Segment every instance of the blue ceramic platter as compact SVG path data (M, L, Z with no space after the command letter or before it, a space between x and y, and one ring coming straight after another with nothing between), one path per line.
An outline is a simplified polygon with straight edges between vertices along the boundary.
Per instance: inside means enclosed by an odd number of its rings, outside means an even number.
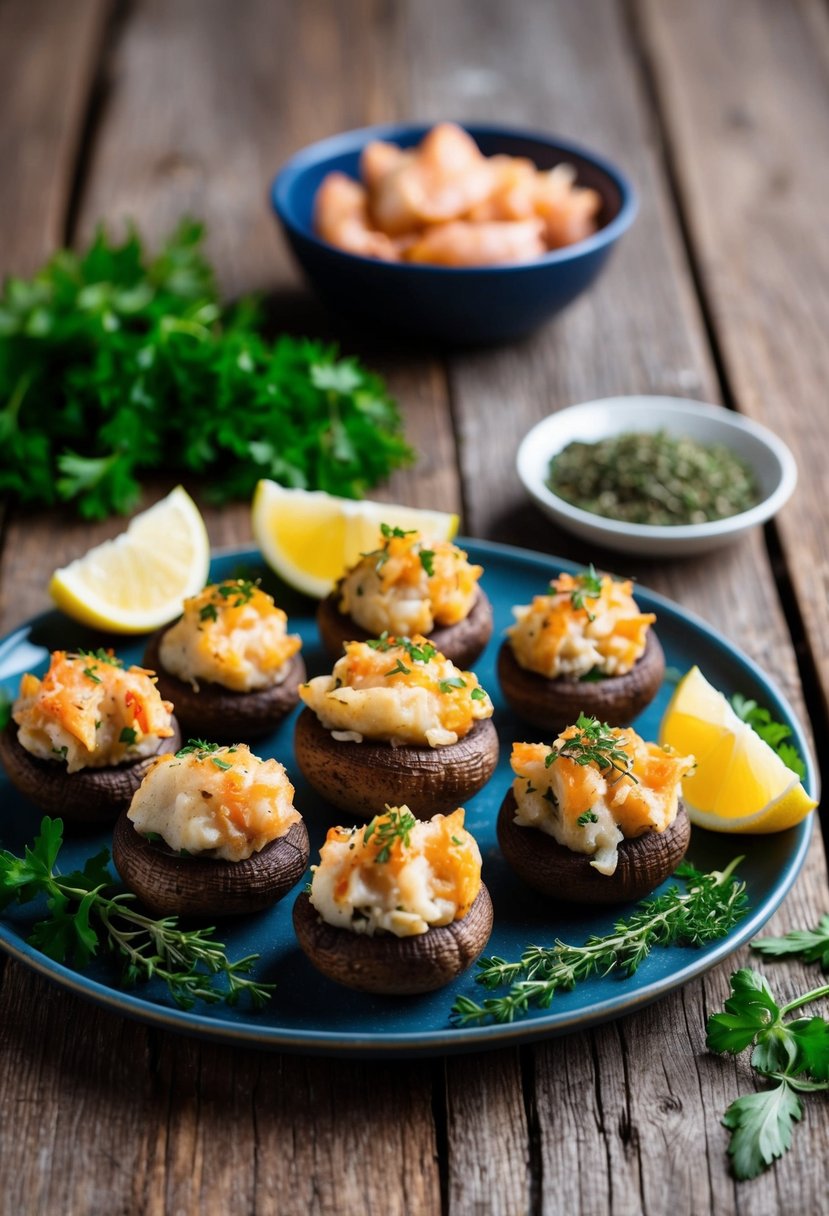
M601 977L556 997L549 1010L537 1010L514 1024L452 1029L449 1010L457 995L484 996L471 971L440 992L413 998L379 998L342 989L317 974L296 945L291 920L292 894L270 912L220 924L220 934L232 958L258 952L257 977L277 983L277 990L264 1012L215 1005L182 1012L170 1001L160 983L121 991L116 965L104 959L79 972L51 961L26 943L34 918L24 909L7 909L0 919L0 944L8 953L56 983L113 1010L151 1024L233 1044L350 1057L422 1056L491 1048L579 1029L625 1014L678 987L716 964L757 933L788 892L805 858L812 827L812 816L798 827L774 836L734 838L694 829L688 858L702 870L724 867L737 853L746 854L739 871L747 882L751 911L730 937L700 949L674 948L655 950L632 978ZM590 933L605 933L624 910L567 909L522 888L500 857L495 834L496 814L511 779L509 757L511 742L535 737L504 705L493 666L503 630L512 622L511 607L543 591L551 576L576 567L554 558L470 540L463 545L485 567L484 586L495 607L496 634L475 669L494 700L502 753L499 768L489 785L467 803L467 825L479 841L484 860L483 875L495 904L495 928L486 952L514 960L528 943L547 944L557 938L580 944ZM815 770L791 707L760 669L713 630L674 604L640 588L636 597L642 608L658 613L657 628L669 666L684 671L696 662L716 687L754 697L793 729L796 743L808 766L807 790L816 793ZM15 695L21 672L44 669L48 649L112 645L126 662L140 662L144 641L95 635L55 612L37 618L0 642L0 687ZM212 578L259 575L289 613L291 629L300 632L309 675L331 670L317 637L313 604L284 588L263 568L257 551L234 551L217 555L212 565ZM311 790L292 762L293 716L255 750L283 760L296 786L296 803L308 824L314 858L335 815ZM36 833L41 815L0 774L0 846L19 852ZM68 839L61 853L61 868L74 868L110 841L108 832ZM635 726L647 738L654 738L673 687L668 682Z

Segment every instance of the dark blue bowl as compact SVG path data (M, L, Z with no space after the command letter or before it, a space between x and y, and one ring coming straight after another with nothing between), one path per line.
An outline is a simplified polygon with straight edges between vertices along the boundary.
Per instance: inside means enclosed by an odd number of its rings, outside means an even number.
M474 268L450 268L420 264L390 263L345 252L316 237L311 226L315 193L326 174L336 169L357 179L360 152L369 141L381 139L406 147L419 143L431 124L388 124L354 130L315 143L294 155L274 178L271 194L274 209L296 258L322 301L332 310L361 325L414 338L453 344L499 343L523 336L566 306L595 280L616 241L634 220L638 205L631 183L615 166L582 148L545 135L502 126L463 124L486 155L501 153L530 158L542 170L566 160L577 168L578 184L594 188L601 196L600 228L592 237L529 262Z

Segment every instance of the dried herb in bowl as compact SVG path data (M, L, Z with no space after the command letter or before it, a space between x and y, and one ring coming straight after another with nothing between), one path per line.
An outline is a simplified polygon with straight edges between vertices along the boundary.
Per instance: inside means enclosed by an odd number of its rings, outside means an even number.
M594 514L634 524L665 526L697 524L737 515L757 504L761 496L751 468L723 444L708 445L661 430L654 432L631 432L610 436L595 443L572 441L550 461L548 488L571 505Z

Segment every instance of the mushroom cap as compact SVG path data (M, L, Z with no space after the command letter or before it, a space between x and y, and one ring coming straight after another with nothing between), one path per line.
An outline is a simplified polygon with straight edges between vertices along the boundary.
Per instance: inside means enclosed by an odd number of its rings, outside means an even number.
M284 835L272 841L247 859L232 861L176 854L162 844L152 843L139 833L124 810L113 828L112 854L114 863L125 885L138 896L143 904L156 915L175 915L185 917L219 917L250 913L269 907L283 897L302 877L311 854L308 834L304 821L295 822Z
M384 934L369 936L330 925L321 919L305 891L298 896L293 909L293 921L299 944L314 966L328 978L348 987L368 992L389 995L406 995L432 991L450 982L468 968L484 949L492 931L493 909L487 887L483 884L467 916L444 926L432 926L423 934L407 937Z
M291 711L298 702L298 685L306 680L306 668L299 652L286 662L286 679L269 688L248 692L237 692L210 681L200 681L199 691L162 668L160 657L160 643L171 624L151 636L144 655L144 664L156 673L158 690L163 697L173 703L177 716L186 735L195 735L220 742L238 742L262 737L270 733L278 722Z
M658 886L674 872L688 849L692 827L681 800L676 819L662 834L651 829L640 836L623 840L618 847L618 865L612 876L601 875L590 863L592 857L571 850L540 829L524 827L513 823L517 804L511 788L502 802L497 822L497 835L502 854L515 873L527 884L550 898L564 902L592 904L614 904L641 899Z
M454 625L438 627L426 636L439 652L462 669L468 670L486 647L493 630L493 612L490 600L479 586L469 615ZM341 613L338 607L339 593L336 589L320 602L317 614L317 624L325 648L334 660L341 658L346 641L370 641L373 636L355 622L351 616Z
M11 720L0 734L0 760L10 780L20 792L45 812L69 822L81 824L110 823L127 807L147 772L159 755L178 750L183 740L176 717L171 717L173 735L160 741L157 749L152 755L123 764L83 769L71 774L67 773L65 765L58 761L43 760L30 754L19 742L17 725Z
M311 785L327 802L362 819L370 819L387 805L408 807L416 817L425 819L454 810L485 785L495 770L499 752L497 733L491 719L478 720L469 733L454 744L436 748L406 745L394 747L388 743L365 740L361 743L337 741L321 724L311 709L305 708L297 720L294 741L296 762Z
M499 649L497 664L498 679L505 698L514 712L529 723L557 734L574 723L582 712L614 726L627 726L655 697L663 681L665 669L664 651L651 628L647 635L645 651L629 673L594 681L587 681L560 677L551 679L523 668L516 660L508 638Z

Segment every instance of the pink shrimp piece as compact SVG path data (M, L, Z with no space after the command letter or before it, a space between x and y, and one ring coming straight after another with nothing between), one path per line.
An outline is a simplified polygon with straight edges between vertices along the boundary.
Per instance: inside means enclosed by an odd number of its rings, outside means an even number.
M397 145L383 141L371 141L363 150L360 159L360 177L369 191L373 191L387 174L401 167L412 159L414 152L405 150Z
M543 237L543 222L536 217L534 220L475 223L456 221L434 226L406 253L406 260L453 267L478 266L533 260L547 252Z
M522 220L533 217L537 190L537 170L533 162L527 159L501 155L496 155L488 159L493 176L492 190L488 198L470 210L464 218L477 222Z
M424 138L417 150L403 163L380 179L371 199L371 211L379 227L389 235L399 236L428 223L441 223L457 218L487 198L492 188L492 170L488 159L482 155L474 140L456 124L444 123L433 128Z
M322 181L316 196L314 208L314 229L322 239L348 252L389 261L400 261L397 249L388 236L371 228L368 215L368 196L364 187L342 173L332 172Z
M557 248L577 242L593 234L597 228L597 219L601 206L601 196L593 189L575 186L576 171L570 164L560 164L548 172L538 174L535 201L535 212L544 222L545 237L549 248Z

